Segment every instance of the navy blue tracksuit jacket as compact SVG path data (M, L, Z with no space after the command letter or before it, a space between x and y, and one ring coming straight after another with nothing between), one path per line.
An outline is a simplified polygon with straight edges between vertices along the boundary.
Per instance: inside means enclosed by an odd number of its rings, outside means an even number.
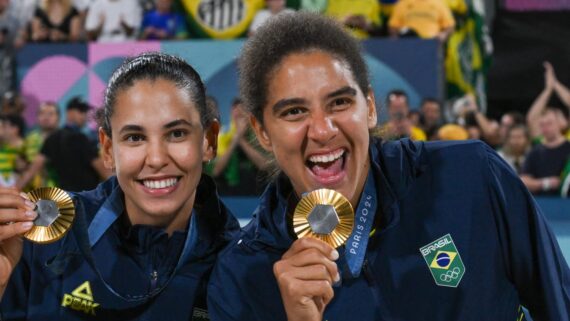
M197 191L193 213L187 231L174 232L170 238L162 229L149 226L130 225L123 214L123 195L117 181L114 177L101 184L94 190L72 195L76 208L76 217L72 228L63 239L48 245L39 245L26 242L22 259L13 274L1 304L3 320L207 320L206 293L207 280L218 253L239 229L237 221L218 199L213 180L203 175ZM81 247L81 240L91 237L92 222L102 210L121 215L104 233L91 250L94 263L101 274L101 279L89 264ZM110 291L115 291L121 296L144 296L166 285L159 294L133 302L121 299ZM184 257L174 275L170 278L181 256L187 238L192 238ZM103 279L110 287L105 286Z
M414 143L408 140L384 143L373 139L370 150L379 206L376 215L376 231L369 240L362 272L356 278L347 274L342 254L337 264L341 270L342 285L334 288L335 296L325 311L324 320L479 321L524 321L520 305L527 307L535 321L570 321L570 272L553 235L535 202L521 181L497 154L481 142L454 142ZM253 220L221 254L212 274L208 290L208 299L212 320L275 320L287 320L272 268L294 241L287 223L287 199L293 191L288 179L282 176L266 190ZM456 286L441 286L436 281L440 278L450 280L460 276L447 268L450 260L462 258L463 274ZM452 251L439 251L438 247L452 242L455 247ZM437 258L427 260L423 254L437 249ZM445 271L447 276L431 272Z

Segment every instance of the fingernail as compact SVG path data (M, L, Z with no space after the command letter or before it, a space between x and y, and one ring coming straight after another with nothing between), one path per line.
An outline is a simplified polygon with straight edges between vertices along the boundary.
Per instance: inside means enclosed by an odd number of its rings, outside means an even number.
M26 200L30 200L28 194L23 192L22 191L19 195Z
M37 217L37 213L34 211L25 211L25 216L30 217L28 218L33 218Z
M33 222L24 222L26 223L22 223L22 227L24 230L28 230L29 229L33 226Z
M337 287L337 288L341 286L342 285L342 281L339 274L337 272L337 275L334 280L333 287Z
M34 209L35 208L35 204L29 200L25 200L25 205L31 209Z
M339 254L337 250L333 250L330 255L331 259L333 260L337 260L339 258Z

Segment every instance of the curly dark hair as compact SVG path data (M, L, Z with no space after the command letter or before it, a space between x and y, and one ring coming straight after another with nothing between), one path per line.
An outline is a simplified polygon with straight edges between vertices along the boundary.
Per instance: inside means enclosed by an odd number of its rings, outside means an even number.
M199 75L190 65L180 58L160 52L148 52L128 59L114 72L105 91L104 110L102 117L102 126L106 134L111 138L111 131L110 120L113 114L117 95L122 91L127 89L134 85L136 81L143 80L150 80L163 79L171 81L179 88L188 92L200 115L201 124L205 128L212 122L212 114L208 112L206 105L205 87Z
M245 43L239 62L240 84L240 91L246 107L263 125L263 108L267 102L267 94L269 78L285 57L293 53L299 53L315 51L323 51L348 65L357 83L364 95L368 94L370 85L368 71L361 52L361 47L358 40L345 31L340 24L328 18L315 14L304 12L278 15L266 23Z

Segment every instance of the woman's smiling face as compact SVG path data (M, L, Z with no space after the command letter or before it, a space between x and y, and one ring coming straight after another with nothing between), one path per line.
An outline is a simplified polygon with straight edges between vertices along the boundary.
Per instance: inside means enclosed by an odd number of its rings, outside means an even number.
M160 78L154 80L138 80L131 86L119 92L116 98L114 112L110 120L112 138L102 134L104 160L108 167L114 167L120 185L125 195L125 207L130 219L138 224L147 224L168 227L177 221L186 222L192 210L197 186L200 179L205 152L209 145L200 119L200 115L190 95L171 81Z
M280 168L290 179L295 190L299 194L321 188L327 188L339 191L350 200L353 205L357 203L368 173L369 163L368 155L369 137L369 130L375 126L377 120L374 97L371 91L367 96L363 94L347 64L322 51L312 51L308 53L294 53L285 57L268 78L267 102L263 110L263 124L253 118L254 129L262 146L273 153Z

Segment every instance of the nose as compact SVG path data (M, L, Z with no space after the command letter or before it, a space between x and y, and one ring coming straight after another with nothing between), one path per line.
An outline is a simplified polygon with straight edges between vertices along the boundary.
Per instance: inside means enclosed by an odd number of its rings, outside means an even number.
M169 159L167 147L160 141L149 141L148 143L146 159L146 165L154 169L159 169L165 167L168 163L168 159Z
M338 129L335 124L332 116L322 111L317 111L311 115L311 121L309 125L308 134L308 138L314 141L322 144L328 142L337 135Z

